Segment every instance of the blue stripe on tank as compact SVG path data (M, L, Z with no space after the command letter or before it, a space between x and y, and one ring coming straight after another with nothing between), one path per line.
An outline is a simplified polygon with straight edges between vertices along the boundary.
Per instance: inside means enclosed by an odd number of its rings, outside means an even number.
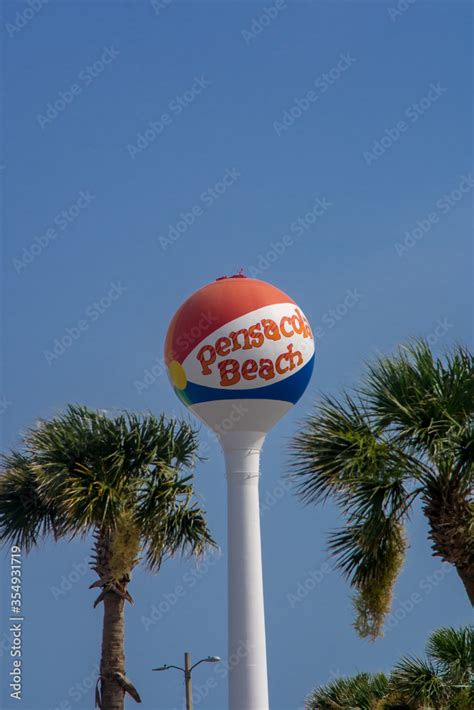
M208 387L189 382L184 390L175 389L176 393L187 406L204 402L228 399L271 399L296 403L305 391L312 374L314 363L314 353L308 363L291 376L279 382L254 389L220 388Z

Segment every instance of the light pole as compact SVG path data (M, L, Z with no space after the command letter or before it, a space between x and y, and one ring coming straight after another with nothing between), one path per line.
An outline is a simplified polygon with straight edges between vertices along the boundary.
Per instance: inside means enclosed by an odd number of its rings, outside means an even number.
M184 673L185 681L186 703L186 710L192 710L192 671L200 664L204 662L213 663L218 663L221 659L217 656L209 656L200 660L193 665L191 665L191 656L189 652L185 652L184 657L184 668L173 665L166 665L151 670L156 671L163 671L171 669L175 669Z

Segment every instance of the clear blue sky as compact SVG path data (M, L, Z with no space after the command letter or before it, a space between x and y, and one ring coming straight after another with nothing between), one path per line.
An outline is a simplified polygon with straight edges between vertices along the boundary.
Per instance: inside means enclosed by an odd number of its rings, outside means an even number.
M262 521L271 710L295 710L313 686L338 673L387 670L401 653L418 653L434 626L467 622L470 610L459 581L430 556L424 521L416 514L409 529L411 548L396 591L395 612L386 637L373 644L358 639L353 628L349 588L336 571L325 574L325 534L339 524L334 508L304 509L282 483L288 440L320 392L332 393L357 382L366 360L416 335L429 336L436 351L471 339L472 123L472 5L467 2L416 2L397 14L397 2L268 3L240 2L92 2L50 2L42 6L8 1L3 8L5 143L1 161L4 209L4 357L1 414L4 447L16 444L18 433L40 416L48 417L72 401L100 408L182 413L160 365L163 340L170 318L185 296L216 277L244 268L288 292L304 309L318 335L314 378L304 398L268 438L263 455L262 497L268 497ZM202 431L208 462L197 467L196 485L223 557L197 572L191 562L169 561L156 577L137 571L130 587L137 604L127 610L127 671L142 694L144 710L182 708L182 680L176 675L150 673L154 665L179 662L186 648L197 658L211 653L226 656L225 486L220 448ZM93 610L92 573L82 574L87 542L47 544L24 561L24 710L83 710L93 707L92 681L99 654L102 610ZM224 710L227 690L225 678L208 665L196 670L197 709ZM168 599L169 610L147 630L144 617ZM2 634L7 627L6 584L1 582ZM1 708L19 707L2 687ZM194 209L194 224L177 224ZM185 594L175 603L172 595L180 584ZM151 385L140 384L155 365ZM421 600L408 611L413 593Z

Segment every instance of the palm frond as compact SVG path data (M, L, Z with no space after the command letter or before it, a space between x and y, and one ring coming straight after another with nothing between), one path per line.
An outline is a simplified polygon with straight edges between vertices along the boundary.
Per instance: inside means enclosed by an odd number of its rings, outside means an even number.
M474 422L470 422L464 426L457 427L455 432L452 432L450 436L445 448L450 445L452 453L453 465L452 476L458 480L460 486L464 487L466 491L472 491L474 476Z
M474 680L474 627L467 626L459 629L449 628L441 628L432 633L427 642L426 647L427 656L445 680L453 684L462 685Z
M2 457L2 471L0 477L0 542L4 544L17 544L28 552L44 538L50 535L55 539L61 537L65 532L65 521L62 512L55 506L54 501L46 501L40 496L38 483L34 468L29 457L19 452L13 452Z
M201 555L207 548L217 546L210 534L203 511L197 506L190 507L186 505L176 506L173 511L168 513L164 521L154 527L150 527L144 542L146 564L150 570L157 571L164 560L177 554L185 555Z
M472 355L464 348L458 347L443 360L434 357L427 342L419 340L401 348L395 357L382 357L375 364L369 365L361 392L370 413L381 427L394 429L402 442L414 446L420 451L428 450L435 455L437 442L444 440L453 427L462 427L471 420L474 397L474 363Z
M403 525L395 519L374 514L362 522L353 523L330 535L329 549L336 558L336 565L348 579L357 592L354 601L356 613L355 628L362 637L375 638L382 635L383 623L391 607L394 585L404 561L406 545Z
M193 494L191 467L197 455L198 443L196 431L187 423L152 415L139 415L123 412L113 416L78 405L70 405L65 412L49 420L41 420L24 436L24 451L13 452L8 460L9 476L2 478L4 529L4 538L15 536L34 542L40 533L82 535L95 530L102 530L112 541L121 535L119 528L128 514L141 542L146 547L152 539L156 563L158 559L156 539L161 536L162 555L175 552L182 548L197 552L211 539L202 511L191 503ZM30 512L26 517L22 501L28 495Z
M308 418L306 426L295 436L290 449L290 466L289 477L295 488L297 494L304 503L322 503L331 495L343 503L351 494L362 479L386 481L395 478L401 480L421 474L419 462L397 447L374 426L365 412L363 402L358 402L346 395L341 402L330 398L324 398L316 413Z
M446 710L450 708L461 710L469 710L473 706L474 694L474 630L470 625L459 629L449 628L440 628L431 634L426 644L427 660L409 657L403 658L395 667L391 677L390 684L393 694L414 707L425 706Z
M391 357L383 357L370 367L361 387L353 397L346 394L339 400L326 396L292 441L289 476L298 497L306 504L322 503L331 497L342 510L345 525L330 537L330 550L336 556L337 564L357 592L355 603L358 611L356 626L361 633L374 636L389 605L392 586L402 563L405 548L403 524L416 495L422 498L434 554L455 565L472 602L474 593L470 580L474 579L474 429L473 425L474 391L474 359L466 349L457 347L443 359L435 358L426 342L415 341Z
M391 677L391 684L394 691L407 703L413 707L445 708L448 696L447 691L442 679L438 674L435 667L428 661L412 657L406 657L397 663Z
M406 484L409 479L419 477L422 472L421 465L407 453L393 445L392 441L374 427L361 404L347 396L342 403L326 398L317 414L311 417L306 428L296 436L293 451L295 460L289 477L295 483L297 494L306 502L319 502L332 495L342 510L346 523L342 529L330 535L329 550L336 559L338 568L343 572L357 592L355 602L357 614L356 627L361 635L374 637L380 634L384 619L390 608L393 586L404 559L405 543L403 524L416 493L409 490Z
M380 707L383 700L387 695L389 684L388 678L382 673L375 674L361 673L352 677L346 678L338 678L325 685L315 689L306 700L305 706L306 710L373 710Z

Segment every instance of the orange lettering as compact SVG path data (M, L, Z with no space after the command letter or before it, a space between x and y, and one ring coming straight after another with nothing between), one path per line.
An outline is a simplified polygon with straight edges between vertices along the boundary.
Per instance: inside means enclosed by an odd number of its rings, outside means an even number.
M275 365L277 373L279 374L283 374L287 372L289 370L289 366L287 366L284 370L281 366L281 361L285 359L289 359L287 353L282 353L284 354L279 355L276 361L276 365Z
M261 327L261 323L256 324L251 326L248 331L249 335L252 339L251 341L251 345L258 348L262 346L264 342L264 336L260 331Z
M233 359L227 359L219 363L218 366L221 378L220 383L221 386L230 386L236 384L240 379L239 368L239 364L237 360Z
M280 329L282 333L285 337L290 337L295 334L293 330L290 331L292 332L287 332L285 328L285 324L287 323L291 326L291 318L287 316L286 316L281 319L280 325Z
M275 375L273 364L270 359L261 359L260 362L259 376L266 380L274 379Z
M209 365L216 361L216 353L213 347L209 345L206 345L201 348L197 354L197 358L201 364L202 374L207 375L211 374L211 370ZM206 353L210 353L208 358L205 357Z
M292 322L295 332L299 334L302 334L304 338L312 337L311 330L307 321L303 316L299 309L295 308L296 314L292 318ZM301 329L299 330L296 328L295 321L299 324Z
M303 318L306 330L307 336L313 339L313 336L311 328L306 318L305 317Z
M300 315L298 313L297 315L293 315L292 319L291 319L295 334L305 334L306 332L303 321Z
M300 351L293 351L293 344L288 345L288 352L286 356L290 364L290 371L291 371L303 363L303 359L302 355ZM297 362L295 366L294 359L296 356Z
M261 323L263 327L265 337L271 340L276 341L282 338L281 337L277 324L271 319L262 319Z
M242 377L247 380L256 380L256 375L258 368L257 362L253 359L249 359L244 361L242 365Z
M230 339L231 338L233 346L232 351L236 351L242 347L238 341L238 336L242 334L244 337L244 344L243 349L251 349L251 346L249 342L249 334L247 329L242 329L236 332L234 331L229 334Z
M215 346L215 350L219 356L225 356L229 354L230 350L231 342L230 338L226 337L221 337L216 340Z

